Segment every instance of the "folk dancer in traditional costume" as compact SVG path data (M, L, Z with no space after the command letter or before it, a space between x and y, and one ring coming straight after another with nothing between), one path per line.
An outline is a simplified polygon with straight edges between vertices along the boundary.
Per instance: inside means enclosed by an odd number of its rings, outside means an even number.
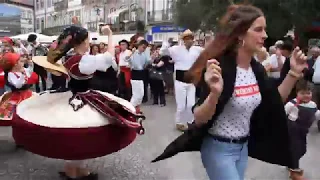
M90 81L96 71L104 71L114 63L114 51L112 46L109 46L107 52L94 56L85 54L88 50L89 42L89 38L87 29L74 25L64 29L62 33L58 38L58 45L56 49L50 49L48 54L47 61L43 61L43 57L34 57L33 61L58 75L62 73L70 76L69 87L71 91L61 92L45 92L37 97L31 98L21 104L17 108L17 116L14 120L13 131L13 136L17 143L23 145L25 149L36 154L51 158L72 160L66 164L64 172L59 173L65 178L70 180L83 179L94 180L98 178L97 174L92 173L87 169L83 167L83 160L104 156L124 148L133 142L137 133L142 134L144 131L141 124L142 117L136 113L135 107L127 101L111 94L90 89ZM112 44L112 32L108 26L104 26L101 31L109 37L108 43ZM63 65L60 61L72 47L76 54L65 60Z
M140 106L142 103L145 92L146 93L148 93L144 91L144 81L146 77L145 71L146 67L150 64L150 56L148 56L145 52L145 51L148 46L148 42L145 40L141 40L138 45L138 49L133 51L132 55L126 57L126 61L130 63L131 69L131 78L132 96L130 101L135 107L138 113L141 113Z
M182 35L181 38L184 42L184 45L170 47L169 43L163 43L163 44L160 50L160 55L169 55L174 62L175 71L175 75L176 79L174 83L175 89L175 95L177 107L176 118L176 128L182 131L186 130L188 123L193 123L193 115L191 109L195 102L195 97L196 89L193 84L188 84L183 82L184 73L189 70L200 54L203 48L193 45L194 41L194 34L190 30L186 30Z
M119 96L127 100L130 100L131 96L131 82L130 84L131 76L131 69L130 65L128 61L126 61L126 57L130 56L133 53L128 49L129 47L129 42L125 40L123 40L119 42L120 50L120 52L118 56L119 64L118 62L119 67L118 71L119 83Z
M21 56L16 53L8 53L4 54L1 58L0 65L4 72L4 83L10 88L11 92L8 92L1 96L0 107L0 126L10 126L12 123L12 119L16 111L16 106L21 102L26 99L32 97L33 93L29 88L38 81L38 75L32 72L32 66L27 67L29 68L24 68L24 59L19 57Z

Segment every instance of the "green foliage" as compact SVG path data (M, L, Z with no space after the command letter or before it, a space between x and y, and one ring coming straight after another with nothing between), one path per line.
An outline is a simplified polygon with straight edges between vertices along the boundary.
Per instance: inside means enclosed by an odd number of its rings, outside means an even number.
M269 36L276 38L283 37L288 31L294 27L297 32L300 33L304 31L306 27L310 26L313 20L320 20L320 4L319 0L247 0L246 2L250 3L262 9L266 17L268 26L267 30ZM233 3L243 3L243 0L177 0L175 7L175 20L177 25L189 28L192 30L214 30L218 23L219 18L224 14L227 7Z

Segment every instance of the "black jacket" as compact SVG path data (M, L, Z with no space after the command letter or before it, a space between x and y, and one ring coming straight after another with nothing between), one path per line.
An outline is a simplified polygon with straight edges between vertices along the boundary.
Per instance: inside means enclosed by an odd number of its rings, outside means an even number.
M250 134L248 146L249 156L269 163L291 167L292 163L291 152L288 133L287 119L282 100L277 88L270 81L262 65L252 58L251 66L256 77L262 98L261 103L254 111L251 118L250 130ZM215 114L207 124L199 128L194 126L171 143L159 157L152 161L153 162L159 161L173 156L180 152L195 151L199 151L201 147L203 139L208 134L208 130L212 125L214 121L222 112L224 107L231 97L234 91L234 87L236 75L236 68L235 55L226 55L220 59L220 65L222 69L222 74L224 82L224 86L223 91L218 101ZM198 105L204 102L210 91L202 76L201 87L201 96L197 104Z

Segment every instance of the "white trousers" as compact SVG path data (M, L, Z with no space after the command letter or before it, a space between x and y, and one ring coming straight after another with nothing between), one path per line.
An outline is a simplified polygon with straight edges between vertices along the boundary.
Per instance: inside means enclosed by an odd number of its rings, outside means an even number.
M134 107L141 105L143 100L144 92L144 85L143 80L130 80L132 89L132 96L130 102Z
M196 89L194 85L192 84L183 83L183 82L175 80L175 84L174 82L175 88L175 96L177 108L176 115L176 124L181 124L185 125L188 123L192 123L194 119L194 116L191 110L193 105L195 104L196 94L195 96L196 90Z

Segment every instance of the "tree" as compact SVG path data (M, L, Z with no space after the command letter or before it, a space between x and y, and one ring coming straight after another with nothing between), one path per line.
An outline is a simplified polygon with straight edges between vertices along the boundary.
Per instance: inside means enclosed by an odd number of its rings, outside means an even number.
M293 28L301 36L307 27L310 26L312 22L320 18L320 5L319 0L247 0L246 3L250 3L262 9L265 14L268 23L267 29L268 35L274 38L282 38L287 32ZM227 7L233 3L242 3L245 1L237 0L178 0L175 5L175 18L177 25L192 29L193 30L215 30L218 23L219 18L223 16Z
M179 25L180 26L188 28L193 31L199 30L202 22L202 17L201 8L203 8L203 6L197 1L199 0L178 0L174 5L174 15L175 23Z

